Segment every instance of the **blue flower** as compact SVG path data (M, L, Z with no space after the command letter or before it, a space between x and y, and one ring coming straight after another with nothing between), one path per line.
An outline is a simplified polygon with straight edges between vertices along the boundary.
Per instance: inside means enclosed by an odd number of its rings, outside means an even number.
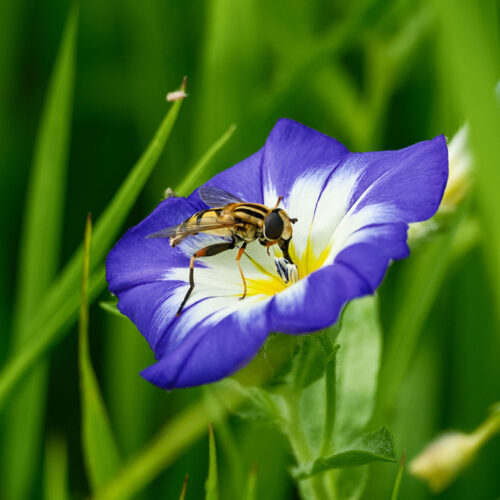
M189 263L193 253L215 239L203 234L187 238L173 249L167 239L147 239L148 235L177 224L207 207L196 190L187 198L169 198L160 203L148 217L125 234L107 257L107 277L110 291L118 296L118 309L135 323L153 350L158 361L141 373L146 379L163 388L186 387L215 381L233 373L248 363L260 349L270 332L300 334L324 328L336 322L344 305L353 298L374 293L382 280L390 261L408 257L407 232L409 223L427 219L435 213L441 200L448 176L448 153L443 135L397 151L351 153L337 141L291 120L281 119L273 128L263 148L248 158L212 178L206 185L221 188L246 201L273 207L279 196L283 196L282 206L291 218L296 218L289 250L297 269L284 260L278 245L270 247L271 255L256 241L249 243L241 260L248 287L246 299L238 300L244 291L236 260L237 248L196 261L194 273L195 287L179 317L176 313L188 289Z

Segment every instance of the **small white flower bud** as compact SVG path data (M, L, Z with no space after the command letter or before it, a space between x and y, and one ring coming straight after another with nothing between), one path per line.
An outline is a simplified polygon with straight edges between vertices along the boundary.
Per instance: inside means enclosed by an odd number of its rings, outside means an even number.
M455 135L449 143L448 147L449 157L449 177L443 198L439 210L445 212L454 211L468 192L471 182L471 168L473 160L469 145L469 130L468 125L464 125Z
M410 463L409 468L411 474L427 482L431 490L435 492L441 491L451 484L456 477L461 471L465 467L473 460L477 450L477 440L474 436L456 432L443 435L429 445Z

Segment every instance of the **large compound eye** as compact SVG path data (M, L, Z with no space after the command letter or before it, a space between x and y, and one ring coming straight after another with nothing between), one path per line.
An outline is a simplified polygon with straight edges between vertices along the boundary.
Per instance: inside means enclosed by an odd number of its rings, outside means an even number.
M280 238L282 234L284 229L284 225L283 221L281 217L277 211L272 211L266 218L264 222L264 235L267 240L276 240Z

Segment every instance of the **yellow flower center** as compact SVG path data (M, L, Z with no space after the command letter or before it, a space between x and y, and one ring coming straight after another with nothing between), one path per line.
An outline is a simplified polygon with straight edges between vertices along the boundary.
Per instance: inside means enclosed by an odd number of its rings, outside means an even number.
M248 296L257 295L262 295L263 298L274 295L293 285L293 282L286 283L279 277L277 273L273 273L266 269L257 262L249 255L245 254L252 263L261 272L262 277L258 279L246 279ZM306 249L299 257L295 251L295 247L292 240L289 249L290 255L297 268L299 279L302 279L323 266L330 252L331 246L329 245L322 250L319 254L314 252L314 249L309 237Z

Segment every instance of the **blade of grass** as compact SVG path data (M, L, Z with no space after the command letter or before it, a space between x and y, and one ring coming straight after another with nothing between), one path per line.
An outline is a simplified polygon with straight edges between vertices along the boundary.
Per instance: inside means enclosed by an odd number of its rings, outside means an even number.
M78 17L78 10L75 5L69 14L49 85L37 136L24 216L13 327L12 345L14 353L37 332L27 330L27 326L55 276L59 258L64 208L67 161L70 138ZM36 452L41 448L47 376L47 366L42 362L17 391L5 423L7 428L1 472L7 497L15 500L29 497L40 454Z
M73 323L77 316L79 300L74 290L78 290L79 274L83 260L83 255L81 247L76 252L47 293L45 299L27 324L25 336L34 338L32 342L26 343L8 360L0 373L0 410L5 403L6 398L21 378L36 360L40 358L65 330ZM181 105L182 100L174 103L160 125L148 147L131 171L98 221L94 237L94 245L91 257L93 263L91 269L100 264L113 242L125 218L157 161L173 127ZM105 287L104 266L91 275L90 296L92 301ZM37 337L32 337L35 332Z
M439 3L442 27L443 51L443 62L440 66L453 83L452 87L457 106L469 121L471 143L477 169L478 203L482 213L482 225L489 241L484 247L491 271L491 284L496 296L496 312L500 311L500 214L500 205L498 199L498 186L500 186L500 170L497 165L500 154L500 109L494 92L498 77L498 45L484 20L484 13L481 9L481 4L473 2L454 2L447 0ZM500 321L500 313L496 319ZM479 59L476 54L482 54Z
M181 491L181 493L179 499L180 500L185 500L186 493L187 489L188 479L188 474L186 474Z
M391 496L391 500L398 500L401 483L405 466L405 454L403 454L401 458L396 479L394 485L393 491Z
M43 354L62 337L64 333L75 323L78 315L78 309L80 302L79 293L76 289L63 301L40 331L38 336L36 336L8 359L1 372L0 379L0 409L16 385ZM102 291L106 283L104 266L103 266L91 275L89 290L89 301L92 302Z
M249 471L245 494L244 496L244 500L257 500L257 474L256 469L253 465Z
M65 441L60 437L54 436L50 436L47 441L45 453L44 486L44 500L69 500L67 485L67 474L68 470L67 449Z
M241 454L239 450L232 430L228 422L222 421L217 427L219 447L226 458L228 464L229 476L226 481L226 487L230 484L232 487L232 495L235 497L241 496L241 491L243 491L245 484L245 477L244 467ZM203 393L207 406L213 405L215 411L223 402L217 397L217 393L208 387L204 387Z
M206 167L215 155L227 142L232 136L236 129L236 125L232 124L228 129L206 152L198 161L193 168L191 168L188 174L176 189L175 192L182 196L186 196L193 190L196 185L200 183L199 181Z
M107 397L110 413L115 423L115 429L120 448L127 457L131 453L137 451L151 434L154 428L151 417L154 412L151 408L152 404L156 404L158 399L153 387L145 387L142 379L136 375L143 367L152 362L152 356L149 348L138 333L136 327L118 311L116 297L113 301L100 303L102 308L122 318L120 319L110 317L106 318L107 333L106 338L106 384L103 391ZM233 124L201 157L192 167L186 178L174 191L183 196L188 195L202 179L206 167L232 135L235 129ZM223 437L219 431L218 436ZM141 425L136 425L139 420Z
M209 466L208 475L205 486L206 492L206 500L219 500L218 487L217 457L216 452L215 439L212 424L209 427Z
M244 401L246 394L232 390L231 386L226 386L218 392L223 394L224 406L213 407L214 405L207 406L203 399L188 408L169 421L161 431L130 461L122 467L114 477L95 494L94 500L117 500L131 497L141 490L161 473L163 469L172 463L184 449L205 433L208 425L212 422L216 423L226 418L228 412L234 409Z
M386 351L380 374L380 387L374 420L378 421L391 408L394 403L414 356L422 328L452 261L455 256L455 244L459 245L462 234L462 227L468 223L468 219L461 216L449 231L436 237L420 250L409 270L410 274L406 281L404 304L397 309L397 313L388 334Z
M79 321L79 364L81 391L82 435L82 446L87 473L92 491L100 486L120 468L120 458L105 406L102 399L98 383L90 359L88 336L88 276L90 264L90 256L92 229L91 219L89 214L85 229L82 278L81 285L81 297Z

